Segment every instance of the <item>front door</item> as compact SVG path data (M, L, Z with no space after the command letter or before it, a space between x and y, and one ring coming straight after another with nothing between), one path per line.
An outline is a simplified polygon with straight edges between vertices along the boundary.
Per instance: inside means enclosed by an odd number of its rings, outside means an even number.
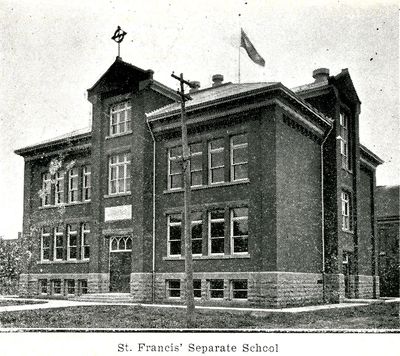
M117 237L112 237L110 240L110 292L118 293L130 293L130 284L132 244L132 238L129 236L119 236Z

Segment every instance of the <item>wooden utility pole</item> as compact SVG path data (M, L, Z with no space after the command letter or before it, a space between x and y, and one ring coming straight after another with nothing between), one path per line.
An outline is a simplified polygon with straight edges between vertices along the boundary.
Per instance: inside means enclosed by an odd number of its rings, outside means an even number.
M190 96L185 94L184 89L185 84L192 88L192 84L188 81L184 80L182 72L179 77L172 73L171 76L180 82L180 89L178 93L181 99L181 118L182 140L182 167L184 190L184 232L185 254L185 275L186 283L187 325L188 329L194 326L195 313L193 282L193 269L192 250L191 227L191 181L190 158L190 152L188 143L185 104L186 100L191 100Z

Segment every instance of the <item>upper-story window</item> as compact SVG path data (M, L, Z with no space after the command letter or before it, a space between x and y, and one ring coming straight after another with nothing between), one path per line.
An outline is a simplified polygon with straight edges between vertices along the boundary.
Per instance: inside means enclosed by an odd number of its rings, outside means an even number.
M83 223L81 229L81 259L84 260L89 259L90 255L89 235L90 233L90 225L87 223Z
M225 181L224 176L224 139L219 139L213 140L209 142L209 183L213 184L216 183L221 183Z
M124 153L111 156L109 160L109 194L111 195L130 192L131 176L131 163L130 158L128 153Z
M195 255L201 255L202 253L202 230L203 232L202 225L202 213L200 212L193 212L191 215L191 226L192 248L192 254Z
M182 146L178 146L169 149L168 154L168 189L178 189L183 187L183 183L182 162Z
M352 210L351 212L352 206L351 197L349 193L345 191L341 191L342 212L342 229L345 231L351 231L352 229Z
M89 166L85 166L83 167L82 178L83 176L82 185L82 200L85 201L89 201L91 198L91 167Z
M78 248L78 232L77 225L75 224L70 224L72 225L67 225L67 259L70 260L76 260L78 256L77 252Z
M132 131L131 130L131 104L127 101L125 102L119 103L112 106L110 110L110 135L116 135Z
M181 246L182 224L182 219L181 214L172 214L168 216L168 246L167 248L168 256L181 256Z
M182 155L182 146L178 146L169 149L168 154L168 189L179 189L183 187ZM189 145L190 155L191 186L201 186L203 182L202 176L203 172L202 163L202 143L194 143Z
M77 202L78 200L78 181L79 177L78 172L78 168L73 168L69 170L68 181L68 202L70 203Z
M231 210L231 244L233 253L243 254L248 253L249 249L248 248L248 207L243 207L241 208L235 208Z
M248 179L248 142L246 134L242 134L231 137L231 181L237 181L244 180Z
M42 206L47 206L51 205L51 177L50 173L47 172L42 175L42 192L41 196L42 202Z
M190 160L191 180L191 186L201 186L202 184L202 143L200 142L201 143L196 143L192 144L189 146L190 150Z
M64 172L62 171L58 171L55 175L55 205L64 203Z
M43 227L41 233L41 260L44 261L49 261L50 259L50 238L51 240L50 233L50 227Z
M347 170L351 170L352 159L351 158L351 146L349 130L349 118L348 114L342 111L340 113L340 135L341 139L340 144L341 144L340 148L342 160L342 168L346 169Z
M224 254L224 243L225 225L225 221L224 210L214 210L209 213L209 254Z
M62 226L58 226L54 228L54 260L63 260L64 254L64 233L63 228Z

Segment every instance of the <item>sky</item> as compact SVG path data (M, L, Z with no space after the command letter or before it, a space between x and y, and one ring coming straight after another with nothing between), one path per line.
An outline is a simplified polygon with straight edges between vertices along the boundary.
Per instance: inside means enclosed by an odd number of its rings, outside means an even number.
M121 59L142 68L155 70L154 78L176 90L177 84L170 76L171 72L184 73L185 79L201 81L201 88L210 87L212 74L224 74L224 81L238 82L239 36L241 26L267 64L263 67L253 64L242 49L240 62L241 82L279 81L289 88L312 82L312 70L322 67L328 67L332 76L347 67L361 101L360 128L360 141L386 162L377 169L377 185L392 185L400 183L399 117L399 38L397 2L392 0L336 1L331 0L207 1L152 1L112 1L0 0L0 7L0 203L0 236L14 239L22 228L23 194L23 159L13 153L16 149L90 125L91 106L87 99L87 91L114 61L117 54L117 44L110 39L118 25L128 33L121 45Z

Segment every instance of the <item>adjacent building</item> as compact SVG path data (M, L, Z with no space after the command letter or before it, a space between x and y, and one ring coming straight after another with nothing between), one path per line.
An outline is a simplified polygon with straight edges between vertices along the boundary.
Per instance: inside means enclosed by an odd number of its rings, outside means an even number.
M246 304L271 307L341 301L345 298L374 298L379 296L378 249L374 209L375 169L383 161L359 143L359 124L360 102L348 71L344 70L333 77L323 68L314 71L312 83L291 90L278 82L252 83L224 83L221 75L213 75L213 84L206 89L193 88L187 109L192 195L192 221L194 292L197 303L236 305ZM33 241L32 260L20 280L21 295L62 297L89 293L128 292L133 301L184 302L184 279L182 155L180 136L180 105L175 91L154 80L152 71L139 69L117 57L114 63L87 92L93 108L91 128L15 151L25 159L23 235L25 240Z
M376 196L376 209L379 243L379 265L380 287L380 295L383 297L399 297L399 288L400 253L399 242L400 228L399 224L400 220L400 194L400 186L378 186Z

